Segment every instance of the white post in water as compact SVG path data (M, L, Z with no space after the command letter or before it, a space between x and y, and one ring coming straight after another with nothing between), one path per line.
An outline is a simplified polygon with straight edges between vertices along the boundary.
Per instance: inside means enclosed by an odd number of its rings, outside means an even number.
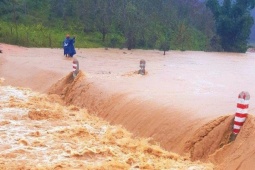
M240 130L244 123L247 117L248 113L249 102L250 98L250 94L247 92L242 91L239 95L238 97L237 106L237 110L235 114L233 129L230 139L230 141L236 140L235 139L236 137L240 131Z
M73 77L75 78L79 72L79 63L77 59L75 57L73 60Z
M145 67L146 61L142 59L141 61L140 59L140 71L139 69L138 74L145 75Z

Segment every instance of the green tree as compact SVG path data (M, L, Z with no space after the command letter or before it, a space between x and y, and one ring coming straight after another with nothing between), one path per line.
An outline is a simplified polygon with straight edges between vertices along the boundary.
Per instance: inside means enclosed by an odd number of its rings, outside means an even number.
M96 10L95 15L97 16L95 20L95 24L97 29L102 35L102 41L105 42L106 36L109 33L111 24L111 0L106 1L104 0L96 0L95 3Z
M162 41L161 40L159 50L161 50L165 52L163 54L165 55L167 50L168 52L170 49L170 41L166 39Z
M124 19L122 20L124 24L124 31L126 39L127 40L126 43L128 50L130 50L136 47L136 36L138 29L139 25L138 21L139 15L137 8L138 7L134 5L136 4L131 1L127 2L128 1L124 1L123 7L124 9L124 16L123 14Z
M250 30L253 24L253 19L250 14L250 10L254 8L255 0L224 0L222 4L220 4L220 2L216 0L208 0L206 3L207 7L209 7L214 15L216 26L217 35L220 37L221 41L221 45L224 51L239 52L245 52L247 49L247 42L250 34Z

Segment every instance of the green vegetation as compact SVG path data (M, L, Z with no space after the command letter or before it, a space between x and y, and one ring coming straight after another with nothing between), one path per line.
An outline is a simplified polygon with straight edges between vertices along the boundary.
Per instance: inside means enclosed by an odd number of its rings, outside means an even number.
M1 25L0 26L0 41L7 43L12 44L20 45L30 47L62 47L62 45L63 39L68 32L72 32L77 38L76 42L76 47L81 47L90 48L101 47L104 45L101 40L99 33L94 32L96 33L84 34L83 32L69 31L62 29L62 30L55 27L49 28L50 27L45 27L41 24L31 25L27 26L23 24L18 24L16 29L15 24L14 24L10 22L2 21L0 21Z
M247 49L248 39L250 34L250 30L254 22L252 17L250 13L250 10L254 8L255 2L255 0L224 0L221 6L219 0L208 0L206 4L212 11L214 15L214 17L216 21L216 25L217 33L220 38L221 42L220 42L223 49L223 50L227 51L238 52L245 52Z
M0 0L0 42L4 42L14 44L31 47L62 47L62 41L67 33L72 36L76 35L76 47L91 48L102 47L125 48L131 49L135 48L148 49L160 49L166 51L170 49L175 50L209 50L218 51L222 49L227 50L222 42L224 37L215 28L215 23L211 11L206 7L204 3L198 0L140 0L138 1L132 0L38 0ZM232 48L246 45L241 41ZM236 29L243 29L243 27L236 27ZM218 21L214 14L217 24Z

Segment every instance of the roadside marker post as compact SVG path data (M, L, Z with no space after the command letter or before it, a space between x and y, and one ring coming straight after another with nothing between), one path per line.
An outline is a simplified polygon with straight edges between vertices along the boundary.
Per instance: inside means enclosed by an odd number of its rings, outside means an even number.
M240 131L240 130L244 123L247 117L248 113L249 102L250 98L250 94L248 92L242 91L238 96L237 106L237 110L235 114L233 126L233 130L231 135L230 138L230 142L235 140L236 137Z
M145 75L145 69L146 61L142 59L141 61L140 59L140 71L139 69L138 74Z
M79 62L75 57L73 60L73 78L75 78L79 72Z

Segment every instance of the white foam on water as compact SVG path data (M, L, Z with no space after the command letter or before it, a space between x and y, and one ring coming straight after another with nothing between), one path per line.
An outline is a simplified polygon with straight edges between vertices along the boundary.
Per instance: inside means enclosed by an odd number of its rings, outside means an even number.
M11 97L15 97L17 99L24 100L24 101L28 100L29 95L30 97L30 92L27 90L21 90L17 88L9 86L0 86L0 102L7 102L10 98Z

